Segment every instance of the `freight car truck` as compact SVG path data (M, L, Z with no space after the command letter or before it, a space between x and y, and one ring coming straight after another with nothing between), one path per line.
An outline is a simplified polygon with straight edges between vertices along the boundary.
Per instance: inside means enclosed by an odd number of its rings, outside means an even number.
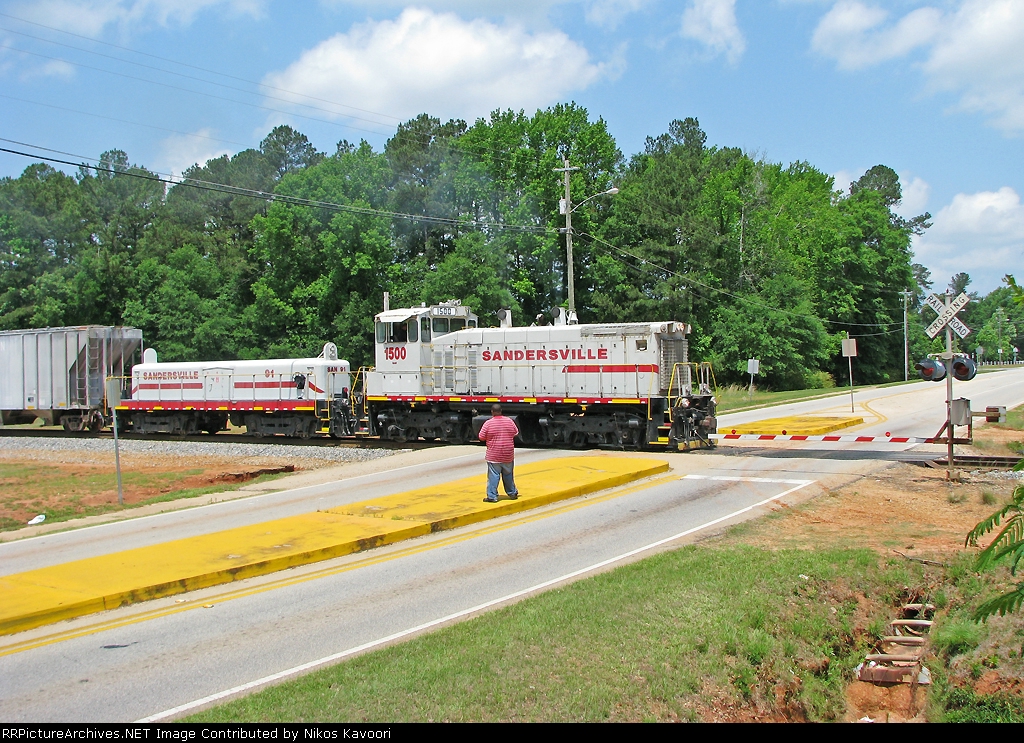
M0 332L0 421L5 425L31 423L39 417L47 425L62 425L66 431L100 430L105 425L104 382L107 377L123 378L140 356L142 347L142 330L128 327L78 326Z

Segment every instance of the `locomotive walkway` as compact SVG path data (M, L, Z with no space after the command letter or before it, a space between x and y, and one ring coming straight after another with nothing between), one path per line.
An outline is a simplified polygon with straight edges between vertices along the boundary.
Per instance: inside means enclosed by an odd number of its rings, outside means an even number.
M669 470L667 462L647 459L594 456L556 459L517 466L516 479L521 494L518 500L501 499L498 504L482 503L486 478L482 475L320 511L114 553L0 577L0 635L13 633L137 602L169 596L338 557L435 532L484 521L617 486Z

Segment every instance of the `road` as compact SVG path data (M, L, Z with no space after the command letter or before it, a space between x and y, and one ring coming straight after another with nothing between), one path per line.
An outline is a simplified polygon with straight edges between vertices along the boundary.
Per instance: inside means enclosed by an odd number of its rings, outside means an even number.
M663 456L673 465L670 473L643 482L477 526L443 533L313 566L74 620L0 639L0 719L7 721L127 721L168 717L382 644L398 641L554 586L697 538L714 528L759 514L774 500L806 498L876 470L908 445L809 444L724 445L717 452ZM401 455L375 462L380 471L345 480L0 545L0 575L93 554L114 544L121 549L184 535L202 533L359 500L481 472L480 449L449 447L415 454L415 464ZM924 383L855 393L855 404L866 420L857 433L932 436L943 422L944 384ZM956 394L972 398L974 408L1024 403L1024 369L982 375L968 383L957 383ZM822 399L721 417L721 430L748 421L793 414L849 412L849 396ZM525 451L518 461L564 456L564 452ZM943 453L942 447L926 446L917 449Z

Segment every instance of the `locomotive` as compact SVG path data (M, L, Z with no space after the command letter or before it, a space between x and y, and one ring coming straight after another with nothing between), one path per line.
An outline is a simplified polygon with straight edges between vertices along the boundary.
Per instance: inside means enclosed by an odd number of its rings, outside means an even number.
M318 358L215 362L158 363L155 349L145 348L142 363L132 367L130 397L117 406L118 420L124 420L124 428L142 433L163 433L187 435L204 431L212 434L224 429L229 421L236 427L244 426L248 434L258 437L277 434L307 438L320 432L348 436L357 432L352 407L350 364L338 358L336 345L327 342Z
M654 446L686 449L715 446L710 436L717 431L710 365L688 363L687 324L679 322L601 324L571 324L564 310L556 310L553 324L514 328L509 311L503 311L500 328L479 328L478 317L456 300L431 306L387 310L375 316L375 368L365 374L365 411L369 432L384 439L406 441L420 438L461 443L474 438L493 403L501 403L504 413L516 419L522 444L530 446L601 446L642 450Z

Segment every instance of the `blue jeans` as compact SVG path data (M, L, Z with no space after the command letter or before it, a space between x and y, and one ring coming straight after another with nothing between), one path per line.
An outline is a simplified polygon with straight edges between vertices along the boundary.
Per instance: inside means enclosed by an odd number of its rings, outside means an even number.
M488 467L487 488L487 498L498 500L498 482L500 477L506 494L514 496L518 494L513 478L513 474L514 462L501 463L493 462L487 462Z

